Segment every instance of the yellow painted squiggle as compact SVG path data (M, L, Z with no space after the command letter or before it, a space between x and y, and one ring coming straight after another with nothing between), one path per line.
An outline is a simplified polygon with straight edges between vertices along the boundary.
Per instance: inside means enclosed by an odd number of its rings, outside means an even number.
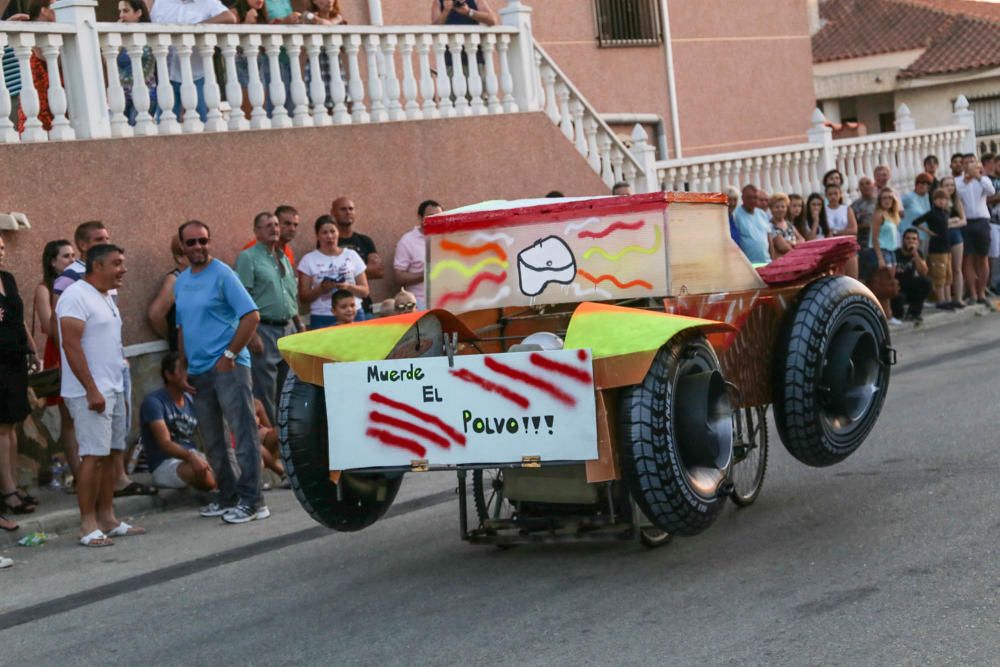
M495 257L491 257L482 260L474 265L468 266L456 260L443 260L434 265L429 276L433 279L437 278L443 271L450 269L454 270L463 275L464 277L469 278L479 273L484 267L495 264L504 269L508 268L509 264Z
M609 253L604 249L598 246L593 246L586 250L583 255L583 259L588 259L596 253L601 255L610 261L615 261L630 253L653 254L659 249L661 241L661 234L659 226L654 226L654 232L655 238L652 246L646 248L636 245L632 245L624 247L617 253L613 255Z

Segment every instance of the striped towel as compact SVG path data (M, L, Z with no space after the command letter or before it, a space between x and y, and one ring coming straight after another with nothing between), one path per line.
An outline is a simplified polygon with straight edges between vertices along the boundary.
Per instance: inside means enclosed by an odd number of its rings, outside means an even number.
M10 95L18 95L22 87L20 72L17 59L14 54L13 49L9 47L5 47L3 52L2 63L3 75L6 86Z

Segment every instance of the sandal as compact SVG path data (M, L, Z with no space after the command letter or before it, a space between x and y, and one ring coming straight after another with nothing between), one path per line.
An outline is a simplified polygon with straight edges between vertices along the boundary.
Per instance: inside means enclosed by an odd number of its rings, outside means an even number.
M19 525L9 519L4 515L0 514L0 529L10 532L18 531Z
M2 495L4 506L12 513L16 515L20 515L33 513L36 508L26 504L22 501L17 491L15 491L10 493ZM20 503L14 507L6 500L11 497L16 497Z
M156 495L159 489L133 481L125 487L114 492L114 497L122 497L146 495Z
M146 534L146 530L140 527L131 525L123 521L121 521L117 527L105 532L106 536L111 538L116 537L122 537L143 535Z
M86 547L105 547L114 545L114 541L108 537L105 533L98 529L96 529L84 537L79 538L79 544Z
M37 506L40 504L38 499L34 496L30 495L25 491L21 489L17 489L17 493L20 500L24 503L28 505L32 505Z

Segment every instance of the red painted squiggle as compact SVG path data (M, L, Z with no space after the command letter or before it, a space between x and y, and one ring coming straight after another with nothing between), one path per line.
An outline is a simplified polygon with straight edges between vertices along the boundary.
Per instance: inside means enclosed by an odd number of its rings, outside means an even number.
M626 289L635 286L640 286L650 290L654 287L649 282L642 280L632 280L623 284L616 276L609 274L603 274L597 277L581 269L577 269L577 273L596 285L607 280L611 282L621 289Z
M542 380L531 375L501 363L490 357L485 357L484 362L487 367L495 372L531 386L546 393L555 399L571 407L576 406L576 399L549 382Z
M473 278L466 290L450 292L443 294L435 306L442 309L450 300L464 300L473 294L482 282L487 281L493 282L499 284L507 280L507 273L503 272L499 274L487 273L482 273Z
M464 435L434 415L419 410L407 404L396 401L376 392L370 395L370 400L404 412L423 421L433 424L443 431L453 440L457 443L464 446L466 443L466 439Z
M408 451L417 456L422 458L426 456L426 448L411 439L401 437L382 429L368 428L366 432L366 436L374 438L386 445L403 449Z
M477 246L468 246L445 239L440 242L441 250L455 252L464 256L473 256L492 251L503 261L507 261L507 253L500 245L494 242L484 244Z
M532 364L540 368L560 374L578 381L582 383L588 384L592 381L592 377L590 373L583 369L559 362L555 361L537 353L532 353L529 358Z
M618 230L636 230L640 229L645 225L644 221L640 221L633 223L626 223L618 221L612 224L606 228L598 232L583 231L578 234L578 238L589 238L598 239L603 238Z
M478 375L467 369L450 370L451 375L459 379L479 386L491 393L494 393L514 403L523 409L527 409L530 405L529 400L525 397L502 386L486 379Z
M385 414L377 411L374 411L369 414L369 418L372 423L382 424L395 427L432 442L445 449L450 448L451 443L443 437L425 428Z

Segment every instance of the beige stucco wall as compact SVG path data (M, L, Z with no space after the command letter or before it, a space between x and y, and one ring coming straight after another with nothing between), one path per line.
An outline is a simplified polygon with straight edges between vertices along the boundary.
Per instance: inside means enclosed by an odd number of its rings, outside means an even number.
M902 103L907 104L920 127L931 127L937 125L947 125L952 123L951 118L955 99L960 95L971 97L983 95L1000 95L1000 70L993 76L988 78L962 81L927 87L898 90L895 94L895 102L897 107Z
M333 197L351 195L358 209L357 230L373 237L387 267L391 267L396 240L416 223L417 203L431 197L450 208L488 199L540 196L555 188L569 195L608 194L608 189L546 115L537 113L371 125L0 146L0 164L11 166L0 171L0 211L23 211L32 223L32 230L3 234L8 247L5 264L28 295L40 279L40 257L45 241L71 237L78 222L98 218L108 225L113 241L126 248L128 272L121 295L127 345L154 338L145 323L145 309L170 266L169 240L181 222L196 217L212 226L215 255L232 263L240 249L252 236L252 216L286 202L298 207L303 223L293 249L300 257L314 246L313 221L328 211ZM395 290L390 280L374 282L373 295L380 299Z

